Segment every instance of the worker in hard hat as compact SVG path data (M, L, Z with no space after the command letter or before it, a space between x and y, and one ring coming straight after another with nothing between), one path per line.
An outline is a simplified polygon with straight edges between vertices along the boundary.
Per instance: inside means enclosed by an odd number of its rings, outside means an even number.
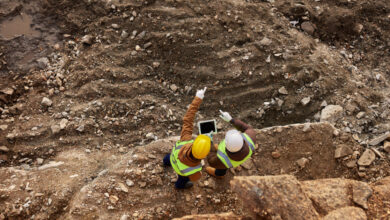
M176 142L175 146L173 147L172 152L164 157L163 162L165 166L172 166L178 175L178 179L175 184L175 188L182 189L190 188L193 186L193 182L199 180L201 177L201 172L202 168L201 161L203 159L208 155L210 151L211 141L210 137L206 135L199 135L193 141L192 134L195 115L204 97L204 94L206 90L206 86L205 88L197 91L196 96L193 100L188 109L183 119L183 125L181 133L180 140Z
M228 112L224 112L220 110L220 116L224 121L228 122L233 125L236 129L229 130L225 135L225 139L221 141L220 145L216 145L216 152L212 152L208 158L209 167L206 167L206 172L212 176L219 178L222 178L226 173L229 168L233 168L238 166L243 163L251 157L255 150L256 133L253 128L245 123L238 119L233 119Z

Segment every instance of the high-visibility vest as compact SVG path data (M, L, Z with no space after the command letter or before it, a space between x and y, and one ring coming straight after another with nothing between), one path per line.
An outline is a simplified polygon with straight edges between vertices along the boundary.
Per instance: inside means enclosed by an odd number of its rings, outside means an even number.
M188 141L182 141L184 142L177 141L171 153L170 158L171 165L178 175L184 176L188 176L193 174L199 171L201 171L202 167L202 165L200 164L194 167L191 167L186 165L180 161L178 157L180 149L186 144L195 142L193 141L195 140L192 140Z
M250 158L250 157L254 151L255 150L254 143L250 137L247 134L243 133L242 132L242 137L249 147L249 153L243 160L239 161L235 161L229 158L226 152L226 144L224 139L218 146L217 156L224 165L228 168L233 168L238 166L245 162L246 160Z

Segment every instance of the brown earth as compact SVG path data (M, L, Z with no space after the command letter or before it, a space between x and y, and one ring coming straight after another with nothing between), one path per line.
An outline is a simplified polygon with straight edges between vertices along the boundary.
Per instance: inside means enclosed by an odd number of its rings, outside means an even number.
M167 0L163 1L41 0L32 2L20 1L0 1L0 111L0 145L9 149L0 151L1 207L6 218L76 218L79 213L88 213L88 216L123 215L167 218L199 213L216 213L230 211L242 216L242 208L229 188L229 180L234 175L268 175L291 174L302 180L342 177L372 182L389 175L389 155L379 144L370 147L369 140L390 130L389 65L390 1L228 1ZM160 158L173 146L171 142L162 148L153 147L155 158L132 159L136 164L125 163L136 153L142 155L142 148L152 141L178 135L181 128L181 119L196 90L208 86L204 101L196 120L217 118L218 110L223 109L262 131L258 133L258 152L248 164L231 172L224 181L219 181L215 189L203 185L215 181L205 176L188 199L197 203L185 202L189 193L175 191L171 183L174 173L161 170ZM320 121L321 109L330 104L343 107L340 117L331 125L317 124L268 128L266 127ZM24 16L31 17L31 24L25 35L10 37L3 34L11 32L5 26ZM355 163L368 147L375 149L376 159L368 166L360 166ZM137 187L125 194L116 192L117 178L124 182L129 176ZM343 145L355 152L337 159L334 158L336 149ZM58 168L37 169L50 161L62 161ZM112 192L121 201L111 205L115 209L107 209ZM41 104L44 96L53 102L49 107ZM218 121L221 131L229 128L222 121ZM166 203L160 213L155 210L162 202ZM146 189L139 187L139 183L146 183ZM135 173L125 173L131 167ZM145 170L145 174L138 174L137 170ZM310 97L308 104L301 100ZM133 196L139 200L125 200ZM22 19L23 26L30 22ZM152 194L157 190L162 192L157 195ZM279 92L283 86L287 92Z

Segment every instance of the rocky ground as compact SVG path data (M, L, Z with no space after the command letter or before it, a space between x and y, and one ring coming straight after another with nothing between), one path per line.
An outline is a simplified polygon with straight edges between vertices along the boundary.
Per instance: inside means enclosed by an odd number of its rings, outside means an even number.
M288 174L303 182L329 178L347 178L365 182L373 186L389 174L390 131L389 65L390 5L388 0L366 1L261 1L251 0L185 1L177 0L153 1L55 0L20 1L1 0L0 5L0 167L0 219L44 219L107 218L111 216L124 219L163 219L190 215L232 212L225 214L247 217L253 214L246 211L229 183L233 176L262 176ZM231 171L225 180L215 180L205 174L191 193L173 190L174 172L161 167L161 158L171 148L181 129L181 119L196 90L208 86L205 98L196 120L216 118L219 109L223 109L259 129L257 150L253 158L241 167ZM388 201L374 193L364 214L370 219L385 217L389 207ZM9 37L9 27L17 21L27 25L25 35L15 34ZM315 216L323 217L329 213L315 207ZM229 127L221 121L217 121L221 133Z

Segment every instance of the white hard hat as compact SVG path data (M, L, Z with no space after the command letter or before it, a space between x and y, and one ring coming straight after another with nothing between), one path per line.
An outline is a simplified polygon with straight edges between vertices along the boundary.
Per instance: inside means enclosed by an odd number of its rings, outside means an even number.
M237 130L230 130L226 133L225 137L226 149L230 152L235 153L233 152L238 152L243 146L243 139L240 132Z

